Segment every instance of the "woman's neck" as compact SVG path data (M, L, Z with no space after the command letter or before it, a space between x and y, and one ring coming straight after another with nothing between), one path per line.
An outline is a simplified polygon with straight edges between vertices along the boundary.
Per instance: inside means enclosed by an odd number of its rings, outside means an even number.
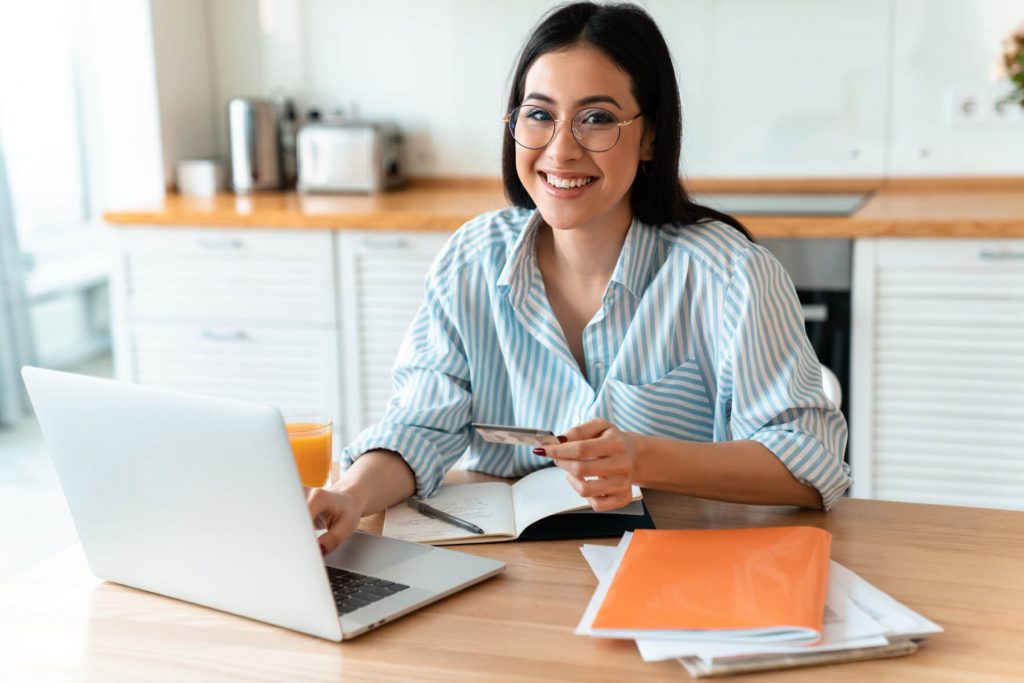
M555 230L543 222L537 236L537 250L538 264L545 275L557 275L558 279L572 281L581 285L599 287L603 290L615 269L630 224L628 220L620 224L608 223L603 226L590 226L583 228Z

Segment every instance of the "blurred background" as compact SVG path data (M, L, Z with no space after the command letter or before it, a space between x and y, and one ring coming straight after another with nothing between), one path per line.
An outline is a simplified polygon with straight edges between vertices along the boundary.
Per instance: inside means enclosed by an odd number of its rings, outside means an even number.
M280 167L271 182L289 207L302 131L384 121L399 131L402 179L492 180L500 175L501 118L514 59L531 26L555 3L537 0L381 0L370 3L338 0L0 0L0 455L0 578L74 542L74 531L16 371L26 363L226 395L256 397L294 408L343 416L337 438L349 438L374 417L386 393L386 371L407 317L418 301L417 283L444 234L387 263L411 264L414 285L388 283L380 292L401 310L393 330L366 314L367 299L344 288L374 258L359 256L367 245L329 232L294 251L314 260L280 271L290 286L317 268L317 253L330 252L323 280L309 280L308 287L337 291L310 315L243 316L248 328L187 302L220 284L212 271L233 273L236 299L223 300L224 310L244 310L246 305L295 307L262 292L274 245L252 244L261 257L241 266L238 255L190 255L142 227L125 242L107 220L116 212L159 211L181 189L182 164L197 162L212 174L190 192L229 194L239 161L228 112L235 97L273 105ZM808 179L841 181L853 187L892 178L1018 178L1024 175L1024 108L1011 101L1015 89L1001 62L1007 39L1024 21L1024 0L652 0L643 3L660 25L674 55L684 110L683 176L704 179ZM275 359L326 352L331 372L325 385L254 383L249 378L275 367ZM1002 476L1021 483L994 496L998 507L1023 507L1024 471L1018 441L996 445ZM896 489L887 497L980 505L991 497L981 488L960 494ZM235 350L210 351L210 345L241 338L257 344L270 331L285 336L241 361ZM1023 380L1003 393L1012 421L1024 413ZM324 333L311 352L289 341L292 331L305 338ZM140 255L172 250L177 259L155 266ZM202 324L202 345L181 335L191 323ZM339 136L323 149L355 149ZM1024 317L1020 299L1013 299L1007 315ZM358 351L380 340L381 358ZM307 172L307 183L340 182ZM849 337L839 359L831 365L849 363ZM1011 351L1020 340L1018 327L1008 333ZM305 371L298 359L288 372L293 379ZM204 359L200 369L173 355ZM253 207L231 200L241 216ZM230 242L210 248L249 249ZM839 374L849 390L849 368Z

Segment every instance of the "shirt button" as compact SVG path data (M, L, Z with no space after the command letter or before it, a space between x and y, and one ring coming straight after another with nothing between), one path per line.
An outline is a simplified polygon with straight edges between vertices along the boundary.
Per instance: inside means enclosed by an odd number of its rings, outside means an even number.
M598 369L602 369L605 367L605 363L600 361L598 361L594 363L595 368Z
M576 414L577 415L573 415L572 420L575 426L576 425L580 423L581 423L582 419L580 415Z

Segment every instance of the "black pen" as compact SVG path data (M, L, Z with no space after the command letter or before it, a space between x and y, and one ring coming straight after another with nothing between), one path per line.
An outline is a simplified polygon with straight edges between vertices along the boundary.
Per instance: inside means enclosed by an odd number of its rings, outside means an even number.
M485 534L483 529L472 523L430 506L417 497L414 496L407 499L408 506L427 516L441 520L469 531L476 534Z

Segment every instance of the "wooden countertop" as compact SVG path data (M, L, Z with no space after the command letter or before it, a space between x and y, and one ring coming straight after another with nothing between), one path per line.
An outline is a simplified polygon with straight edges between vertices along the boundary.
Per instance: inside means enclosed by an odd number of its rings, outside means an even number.
M575 636L573 631L597 583L580 552L578 540L459 545L458 551L504 560L508 569L500 576L445 599L350 642L337 644L104 581L92 575L77 545L0 585L0 681L191 681L245 683L276 681L460 681L592 683L596 681L690 681L677 661L643 662L632 642ZM645 500L660 529L738 528L810 524L833 533L832 558L945 629L909 657L730 677L724 683L851 683L858 682L940 683L1020 681L1024 566L1024 512L842 498L829 513L790 508L734 505L645 490ZM381 514L364 520L364 529L379 530ZM588 541L613 545L614 538Z
M1024 237L1024 177L989 178L773 180L757 179L693 179L686 182L689 192L767 192L790 193L841 192L874 192L864 206L850 217L806 216L737 216L758 237L852 238L857 237ZM106 212L105 219L109 224L211 227L243 227L441 231L453 231L475 215L507 205L498 179L420 179L397 191L371 196L341 195L301 195L291 192L272 192L242 196L226 193L207 199L168 194L160 206Z

